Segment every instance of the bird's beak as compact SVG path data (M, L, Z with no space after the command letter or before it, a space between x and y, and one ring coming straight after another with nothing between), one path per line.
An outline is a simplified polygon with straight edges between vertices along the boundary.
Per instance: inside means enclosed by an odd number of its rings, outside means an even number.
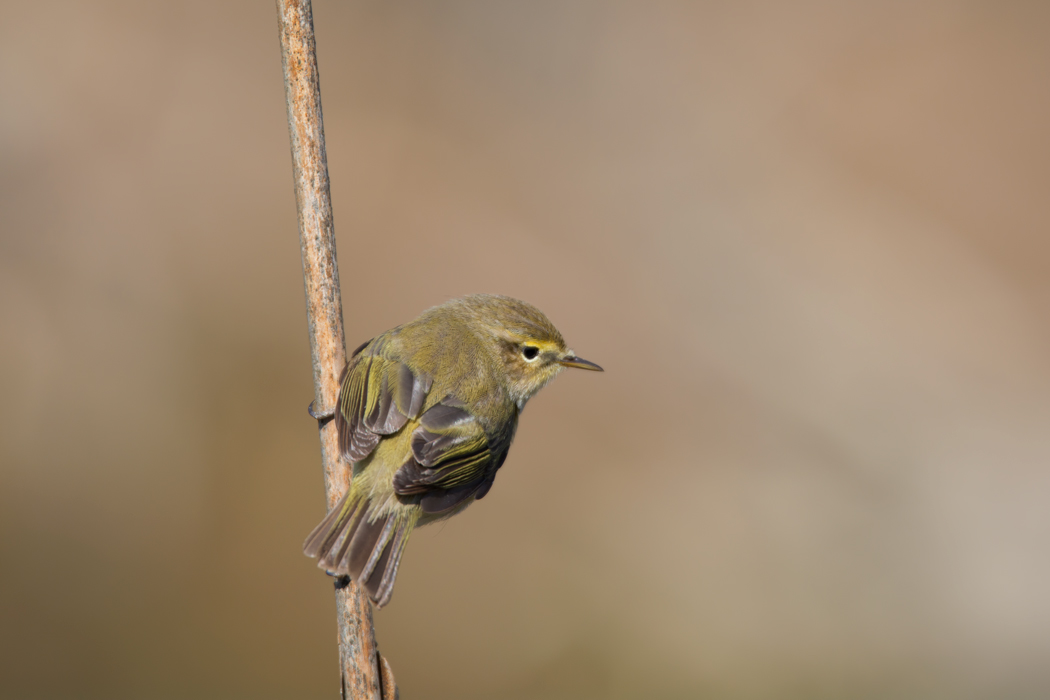
M572 355L569 355L557 361L558 363L566 367L572 367L599 372L604 371L602 367L594 363Z

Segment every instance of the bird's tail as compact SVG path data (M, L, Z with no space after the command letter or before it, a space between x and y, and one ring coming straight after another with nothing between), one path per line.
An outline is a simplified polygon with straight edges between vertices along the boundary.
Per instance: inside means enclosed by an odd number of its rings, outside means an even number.
M404 507L387 514L373 514L368 499L357 495L352 487L343 498L308 536L304 544L304 553L319 560L317 565L335 576L347 575L366 590L378 609L390 601L400 561L410 534L419 518L415 508Z

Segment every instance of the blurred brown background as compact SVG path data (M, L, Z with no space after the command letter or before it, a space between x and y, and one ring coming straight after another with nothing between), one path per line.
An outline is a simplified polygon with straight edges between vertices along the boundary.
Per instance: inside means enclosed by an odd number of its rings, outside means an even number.
M411 698L1048 698L1050 690L1050 4L993 2L861 3L315 2L315 16L349 346L463 292L490 291L523 297L547 312L580 354L607 367L605 375L566 373L531 404L492 495L459 518L414 536L390 607L376 614L379 643ZM338 688L332 584L299 550L324 510L316 426L305 414L312 390L275 10L271 2L126 2L3 2L0 59L0 693L5 698L334 698Z

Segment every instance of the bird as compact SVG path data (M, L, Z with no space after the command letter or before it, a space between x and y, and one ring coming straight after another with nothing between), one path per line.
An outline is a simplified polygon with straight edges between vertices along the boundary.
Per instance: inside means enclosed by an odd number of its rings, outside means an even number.
M450 518L487 495L510 449L521 413L529 399L567 367L603 372L599 365L576 356L552 322L533 305L503 295L473 294L430 308L414 320L378 335L355 349L342 372L337 403L331 415L316 418L335 417L341 458L353 464L349 490L307 537L302 548L330 575L358 583L378 609L389 603L403 552L413 528Z

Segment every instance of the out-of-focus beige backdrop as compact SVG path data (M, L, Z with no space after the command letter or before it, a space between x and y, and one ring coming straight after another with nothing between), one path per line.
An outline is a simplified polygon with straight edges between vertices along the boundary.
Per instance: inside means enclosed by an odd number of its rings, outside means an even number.
M511 456L489 497L458 518L413 537L391 606L376 614L378 639L408 699L575 698L1038 698L1050 693L1050 12L1046 3L315 2L315 15L347 330L351 346L455 295L484 290L525 298L547 312L580 354L607 367L604 375L567 372L528 406ZM338 688L332 584L299 550L324 509L316 425L305 414L312 390L276 19L271 2L126 2L4 2L0 41L0 696L7 698L333 698Z

